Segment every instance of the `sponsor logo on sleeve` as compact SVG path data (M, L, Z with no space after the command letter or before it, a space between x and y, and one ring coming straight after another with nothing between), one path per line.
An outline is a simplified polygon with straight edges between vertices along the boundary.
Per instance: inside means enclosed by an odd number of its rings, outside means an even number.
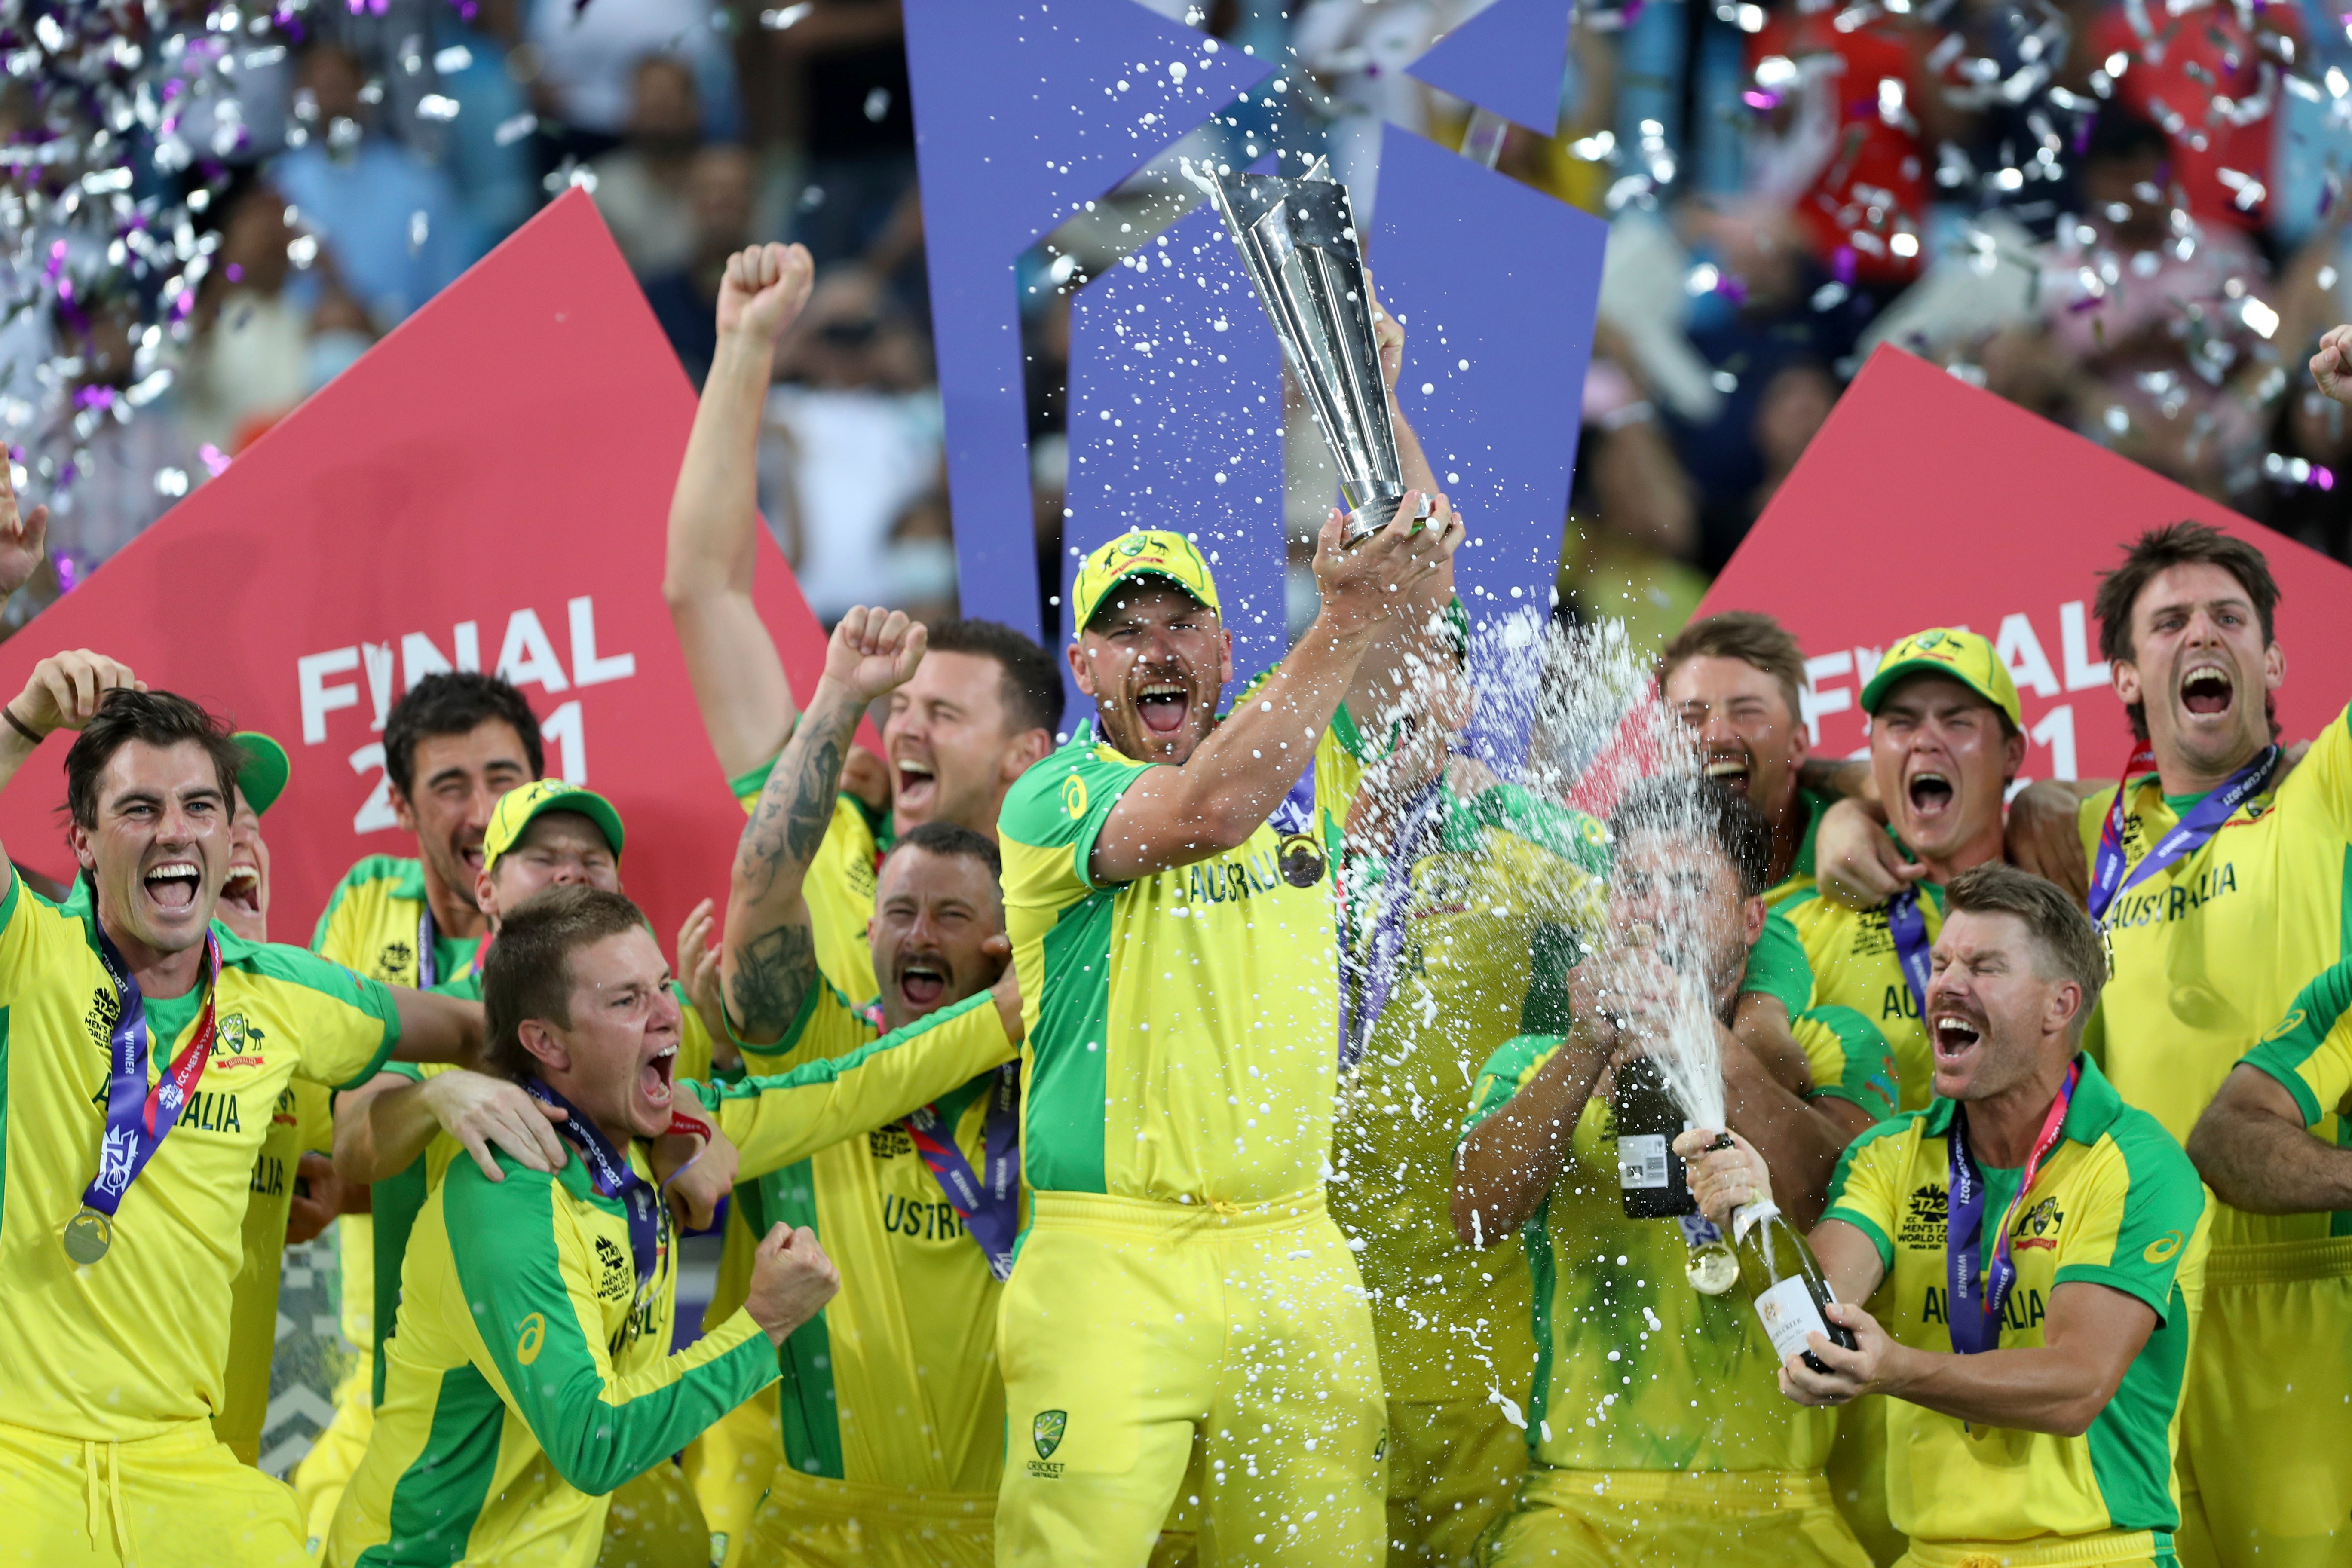
M2144 1261L2153 1265L2160 1265L2169 1261L2180 1252L2185 1244L2185 1237L2178 1229L2168 1231L2147 1247L2142 1253Z
M520 1364L528 1366L535 1363L543 1346L546 1331L544 1314L533 1311L522 1320L516 1345L516 1358Z

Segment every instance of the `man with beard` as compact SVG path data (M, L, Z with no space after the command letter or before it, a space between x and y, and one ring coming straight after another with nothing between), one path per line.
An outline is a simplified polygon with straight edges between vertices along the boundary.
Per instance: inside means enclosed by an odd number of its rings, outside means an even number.
M66 758L71 844L89 894L76 908L27 897L12 873L0 890L0 1003L9 1011L5 1110L12 1132L0 1245L0 1360L10 1369L0 1424L0 1506L17 1552L44 1563L307 1563L300 1517L285 1488L243 1466L215 1435L253 1170L280 1091L292 1075L333 1084L359 1081L395 1049L408 1059L465 1059L479 1047L479 1012L448 999L391 989L288 946L249 943L213 921L227 870L240 752L215 721L184 698L137 689L129 669L79 650L44 659L0 717L0 774L17 772L42 738L64 727L83 731Z
M1220 1541L1261 1563L1368 1560L1383 1538L1383 1409L1373 1333L1354 1261L1324 1205L1339 1016L1332 898L1322 883L1354 790L1353 732L1341 702L1359 683L1383 701L1404 640L1426 641L1450 595L1459 524L1440 497L1425 526L1409 512L1351 551L1335 511L1318 542L1318 616L1281 666L1217 714L1232 657L1208 561L1181 534L1136 530L1088 555L1072 586L1071 670L1097 712L1065 748L1014 784L1002 821L1008 923L1032 1031L1024 1059L1021 1152L1034 1212L1005 1299L1000 1332L1012 1441L997 1515L1002 1564L1133 1563L1146 1555L1200 1442L1207 1481L1201 1551L1213 1557ZM1408 483L1427 469L1408 444Z
M1832 1297L1824 1312L1858 1342L1847 1351L1815 1331L1780 1363L1780 1389L1802 1406L1842 1406L1873 1393L1888 1396L1893 1522L1912 1540L1910 1563L2169 1565L2181 1508L2172 1468L2185 1365L2196 1328L2210 1212L2194 1168L2152 1116L2126 1104L2080 1045L2107 962L2093 926L2055 885L2001 863L1984 862L1949 882L1927 1004L1934 1033L1934 1101L1874 1128L1848 1149L1811 1243ZM1702 1154L1690 1133L1694 1194L1717 1223L1774 1192L1768 1163L1746 1145Z
M1637 786L1612 816L1608 921L1618 942L1552 976L1549 993L1531 995L1520 1035L1498 1047L1479 1073L1460 1148L1453 1194L1454 1230L1465 1246L1489 1248L1517 1234L1535 1270L1538 1363L1525 1417L1531 1466L1517 1508L1490 1540L1491 1561L1506 1565L1568 1559L1587 1563L1722 1561L1861 1568L1869 1559L1834 1508L1824 1475L1834 1418L1789 1412L1761 1383L1775 1358L1742 1294L1702 1295L1683 1279L1690 1244L1714 1239L1696 1221L1629 1220L1620 1202L1613 1075L1673 1031L1675 1000L1694 978L1715 1017L1730 1128L1771 1147L1786 1172L1791 1206L1803 1215L1819 1213L1835 1154L1854 1132L1850 1109L1864 1121L1893 1112L1877 1031L1848 1008L1798 1015L1815 1091L1801 1098L1755 1061L1727 1026L1744 971L1765 928L1772 835L1759 813L1720 785L1657 782Z
M1663 700L1697 734L1706 773L1746 798L1772 827L1771 902L1776 908L1812 884L1814 829L1833 797L1810 784L1807 772L1832 776L1848 765L1811 763L1800 696L1805 679L1803 654L1795 640L1774 618L1758 612L1728 611L1694 622L1667 645L1657 664Z
M989 1004L1013 995L995 846L976 832L940 819L917 825L884 858L866 941L879 992L854 1004L822 971L826 939L808 892L852 735L869 705L920 679L924 630L899 613L852 608L832 635L823 675L746 827L733 871L720 965L729 1023L756 1070L771 1072L863 1051L886 1032L923 1050L974 1031L997 1030L1005 1061L951 1087L903 1120L890 1119L737 1190L752 1229L782 1220L817 1234L843 1269L844 1288L824 1312L784 1342L779 1422L783 1454L752 1527L748 1559L788 1565L856 1561L908 1567L990 1564L1005 1410L992 1345L1001 1278L1017 1224L1013 1041Z
M401 829L415 836L418 857L369 856L353 865L330 899L312 939L313 952L375 980L429 990L456 974L470 958L487 927L473 893L484 832L499 797L543 773L543 750L537 721L518 689L493 676L462 671L428 674L391 706L383 727L384 766L390 800ZM366 1447L370 1416L370 1358L362 1353L337 1389L335 1415L292 1476L314 1537L322 1539L345 1481ZM343 1337L362 1351L375 1341L372 1310L377 1293L372 1216L365 1213L345 1215L339 1226Z

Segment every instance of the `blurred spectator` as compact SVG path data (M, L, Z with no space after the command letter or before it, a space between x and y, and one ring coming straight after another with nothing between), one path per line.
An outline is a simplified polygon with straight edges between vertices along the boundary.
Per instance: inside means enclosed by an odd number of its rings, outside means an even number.
M2164 188L2174 148L2161 129L2111 103L2097 114L2081 174L2087 213L2050 253L2039 290L2039 321L2003 332L1985 352L1987 385L2216 499L2228 499L2232 468L2252 458L2264 422L2246 386L2261 377L2261 336L2245 324L2243 301L2266 291L2267 270L2251 238L2233 226L2194 223L2176 206L2179 187Z
M907 505L889 527L879 601L929 624L953 617L958 613L957 563L950 507L942 473L937 476L940 487L925 490Z
M1297 12L1291 44L1300 66L1329 101L1325 146L1334 177L1349 187L1352 208L1360 223L1370 223L1376 209L1379 153L1385 122L1421 133L1428 129L1427 91L1404 70L1454 18L1461 6L1434 0L1310 0Z
M574 0L524 0L529 7L525 28L531 52L528 65L544 112L561 121L556 133L564 152L585 162L618 146L629 123L637 65L649 55L668 55L690 63L702 111L702 131L714 141L733 141L740 135L740 104L732 64L715 27L719 12L709 0L599 0L583 6Z
M902 206L915 176L914 129L899 0L809 0L810 9L773 37L780 59L796 69L803 115L799 138L806 159L806 175L793 237L808 247L819 267L863 258L888 273L896 264L867 255L895 220L905 223Z
M469 8L442 4L432 6L432 67L440 95L455 104L454 117L439 126L440 162L485 248L505 237L530 216L541 203L530 152L529 102L509 66L509 50L520 38L519 0L477 0Z
M2169 180L2181 189L2189 216L2209 227L2231 227L2250 234L2259 229L2267 195L2280 59L2292 57L2301 31L2293 5L2273 5L2242 12L2229 5L2200 9L2192 22L2168 9L2115 4L2105 7L2085 37L2085 58L2099 61L2115 80L2116 102L2164 132Z
M813 609L828 626L853 605L868 601L887 574L888 534L902 511L932 484L942 453L940 407L922 344L889 292L871 272L857 267L839 267L822 276L804 311L778 347L778 384L770 395L761 457L761 505Z
M1654 416L1629 376L1606 359L1595 357L1586 381L1584 416L1558 581L1557 616L1578 620L1620 618L1637 645L1658 647L1687 620L1705 591L1706 579L1683 563L1696 543L1697 511L1696 493Z
M728 256L751 243L754 171L751 156L739 145L715 144L697 151L688 164L687 184L691 250L684 265L646 280L646 300L697 387L707 376L716 348L715 306Z
M132 410L127 396L138 374L139 357L130 331L135 314L125 298L100 294L79 299L54 322L59 345L68 350L68 395L58 417L61 426L46 433L40 446L72 456L51 494L47 544L51 565L11 602L11 613L31 613L75 584L152 525L188 487L197 457L164 403Z
M594 161L593 200L632 269L643 279L688 268L697 249L697 233L689 188L689 170L701 142L701 113L691 68L675 57L655 54L639 62L635 70L633 101L625 144Z
M339 43L321 41L310 45L299 60L295 113L303 142L271 164L270 179L331 253L339 275L380 330L389 330L458 276L481 252L480 241L446 175L407 149L375 133L367 80L357 58Z

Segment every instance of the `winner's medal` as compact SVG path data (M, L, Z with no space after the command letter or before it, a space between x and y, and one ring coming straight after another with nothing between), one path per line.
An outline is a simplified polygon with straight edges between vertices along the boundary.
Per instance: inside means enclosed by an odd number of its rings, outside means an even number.
M1282 837L1278 847L1278 868L1285 881L1295 888L1305 889L1321 882L1326 871L1326 857L1311 833L1294 833Z
M65 1225L62 1238L65 1253L79 1267L87 1267L100 1261L110 1247L111 1225L105 1215L92 1207L85 1206Z

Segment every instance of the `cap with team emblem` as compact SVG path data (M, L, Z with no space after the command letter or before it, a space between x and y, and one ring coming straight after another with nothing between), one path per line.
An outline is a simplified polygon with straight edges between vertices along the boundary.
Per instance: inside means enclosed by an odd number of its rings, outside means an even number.
M505 793L495 806L483 840L483 869L488 872L501 855L516 846L529 823L539 816L553 812L577 813L593 820L607 840L616 861L622 853L625 835L621 819L613 805L600 795L560 779L541 779Z
M1076 577L1071 593L1075 627L1083 632L1112 586L1123 578L1149 575L1162 579L1213 611L1222 611L1210 565L1196 546L1179 533L1158 530L1136 530L1116 537L1087 556Z
M290 777L290 759L281 744L266 733L240 731L230 737L244 755L237 774L237 788L257 815L265 813L282 794Z
M2021 705L2014 680L1989 639L1968 630L1938 627L1907 636L1890 647L1860 696L1864 710L1874 714L1893 686L1912 674L1932 673L1954 679L1979 694L2004 715L2012 730L2021 728Z

